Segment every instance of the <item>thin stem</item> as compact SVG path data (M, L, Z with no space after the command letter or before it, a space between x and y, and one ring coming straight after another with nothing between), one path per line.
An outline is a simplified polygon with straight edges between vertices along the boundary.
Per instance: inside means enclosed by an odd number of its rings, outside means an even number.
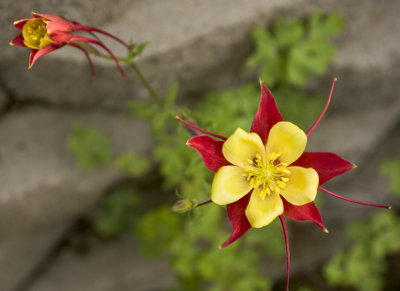
M391 206L379 205L362 202L358 201L348 198L342 196L328 190L324 188L320 187L318 189L328 194L340 199L350 202L362 205L375 207L382 208L391 209Z
M222 140L227 140L227 138L221 135L216 134L211 132L209 132L198 127L184 120L177 116L175 118L186 125L193 129L201 132L208 135L218 138Z
M146 88L155 102L161 107L165 106L164 105L164 101L163 100L154 89L150 84L139 68L135 63L133 60L131 60L127 62L130 66L135 72L138 76L143 84Z
M324 108L320 115L316 121L311 128L307 131L306 135L309 136L319 123L320 121L323 117L328 107L331 100L332 95L335 83L337 80L337 78L335 77L332 82L332 83L328 99Z
M286 282L286 291L290 290L289 289L289 285L290 267L290 255L289 244L287 228L285 220L283 215L280 215L279 218L281 222L283 230L285 242L286 252L287 273Z
M139 68L136 64L131 58L127 57L115 57L102 54L93 48L94 47L89 46L88 52L89 54L93 54L97 56L108 60L113 59L113 60L117 60L120 62L129 64L132 69L133 69L140 79L142 83L146 88L155 102L161 107L165 106L164 105L164 102L162 98L158 94L150 84L146 77L143 74ZM83 44L87 45L86 43Z
M205 205L212 202L212 200L210 199L204 199L200 201L197 205L197 207Z

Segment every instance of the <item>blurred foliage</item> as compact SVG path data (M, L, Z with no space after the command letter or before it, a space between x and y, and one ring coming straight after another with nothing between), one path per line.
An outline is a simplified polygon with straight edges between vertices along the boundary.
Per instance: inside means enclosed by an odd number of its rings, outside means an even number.
M267 228L256 230L252 229L242 238L222 251L217 247L229 237L231 229L224 208L213 204L203 206L185 214L173 213L170 208L176 197L171 196L168 206L165 200L156 202L157 206L137 215L138 211L134 210L144 198L139 189L118 189L106 196L95 222L96 229L103 235L117 235L123 232L132 232L143 252L157 258L167 258L176 274L177 281L171 290L212 290L217 291L270 290L272 286L270 280L260 273L261 263L266 257L282 258L285 253L285 245L280 224L277 220ZM205 129L224 135L229 135L237 128L249 129L259 103L260 93L258 84L253 83L231 90L209 93L193 111L175 104L178 86L174 85L168 93L162 106L149 102L129 101L128 106L134 116L150 120L155 143L151 155L138 157L133 154L122 154L115 163L118 168L136 176L146 171L149 164L155 164L162 179L161 191L176 192L179 198L191 201L199 201L209 196L213 173L207 170L197 152L187 146L186 142L191 136L191 130L181 124L174 119L176 115ZM310 77L325 73L334 55L334 47L326 39L338 33L343 24L343 19L335 14L325 16L318 12L306 20L290 19L275 19L270 29L255 28L253 35L257 50L248 59L249 66L258 68L262 79L272 91L284 116L302 127L306 126L317 117L326 99L306 94L303 87Z
M386 270L387 266L386 258L391 255L400 253L400 215L395 212L384 210L376 213L370 217L361 221L352 223L347 226L346 238L350 245L349 249L340 251L334 255L325 267L324 273L331 286L352 286L358 290L363 291L376 291L383 290L385 286L383 274ZM389 189L396 195L400 195L400 159L392 159L382 163L380 170L381 174L389 177Z
M115 167L121 171L131 176L139 176L145 173L149 168L149 160L132 152L128 152L120 155L115 162Z
M99 132L91 128L85 127L81 125L76 125L72 127L72 132L68 140L68 146L70 150L74 153L76 162L78 165L84 169L87 169L105 166L110 160L112 151L111 150L109 137L105 134Z
M103 200L100 208L96 216L94 226L97 232L106 237L114 236L131 229L135 228L137 220L137 217L135 209L140 201L140 192L133 187L125 186L119 186L111 191Z
M383 163L380 169L381 174L386 176L389 180L389 186L391 191L395 194L400 195L400 159L398 158L396 159L388 160Z
M247 61L248 67L259 67L261 79L270 86L303 86L312 76L324 74L335 55L335 48L333 44L329 42L329 38L338 34L342 29L344 25L344 18L337 14L331 14L325 15L320 12L315 12L312 16L305 20L289 18L275 20L272 24L271 30L266 30L262 28L254 29L253 36L256 41L256 51Z
M368 220L359 222L354 222L349 225L347 229L347 239L352 245L346 250L336 253L325 267L324 272L329 283L333 286L352 286L358 290L363 291L376 291L383 290L384 284L383 273L386 268L386 264L385 259L388 255L395 254L400 252L400 217L395 213L391 211L379 211L373 215Z

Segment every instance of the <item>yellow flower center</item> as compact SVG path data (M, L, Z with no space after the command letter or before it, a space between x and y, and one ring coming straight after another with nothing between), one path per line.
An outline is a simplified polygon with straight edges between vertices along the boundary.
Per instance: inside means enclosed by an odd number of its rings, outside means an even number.
M27 21L24 25L22 30L22 34L24 39L24 44L28 47L34 49L40 49L49 44L53 42L49 37L48 32L46 28L47 22L44 18L35 18L35 19Z
M251 165L244 168L245 172L244 176L246 177L250 185L250 187L254 189L254 193L260 196L264 200L266 196L274 192L278 194L280 193L281 189L284 189L289 179L290 172L287 168L288 164L286 163L281 163L277 160L281 153L277 153L273 152L273 153L268 154L264 162L262 158L259 154L256 154L256 159L248 161Z

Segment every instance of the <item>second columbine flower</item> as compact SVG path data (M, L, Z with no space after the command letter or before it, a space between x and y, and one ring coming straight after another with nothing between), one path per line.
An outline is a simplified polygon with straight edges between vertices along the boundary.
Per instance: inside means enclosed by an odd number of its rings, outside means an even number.
M29 69L41 57L66 45L77 48L83 52L87 58L91 67L93 77L95 76L92 62L89 56L89 52L87 47L89 47L99 55L101 54L93 45L95 45L105 50L115 62L122 76L124 75L118 60L108 47L103 44L94 33L99 33L111 38L119 42L129 50L129 45L115 36L109 33L94 27L83 25L75 21L70 21L58 15L52 14L42 14L32 12L33 17L19 20L14 22L15 28L21 30L21 34L17 35L9 44L13 45L30 48L31 52L29 58ZM88 33L95 38L76 34L80 31ZM86 47L81 44L85 43Z

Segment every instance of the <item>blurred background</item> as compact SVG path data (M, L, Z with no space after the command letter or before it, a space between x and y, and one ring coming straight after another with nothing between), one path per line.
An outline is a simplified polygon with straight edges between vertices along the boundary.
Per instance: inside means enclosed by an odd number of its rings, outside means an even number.
M176 114L196 122L205 129L229 136L238 126L248 129L259 104L259 77L270 87L285 118L298 124L307 131L324 107L333 77L338 79L328 113L310 137L307 150L334 152L356 164L357 168L327 184L326 188L353 199L392 206L390 211L350 203L319 193L317 202L329 234L322 233L313 223L288 222L291 253L291 290L400 290L400 198L400 69L399 1L293 0L280 1L210 0L121 0L115 1L3 0L0 4L1 17L0 90L0 291L140 290L284 290L286 272L284 242L280 223L274 223L266 228L250 230L241 240L223 250L217 248L230 234L231 229L224 207L208 204L185 214L174 214L169 208L179 199L201 199L209 196L212 177L194 151L184 144L191 135L173 119ZM83 54L74 48L65 47L42 58L28 71L28 49L8 46L9 41L20 32L11 25L16 20L30 17L31 12L61 14L68 19L103 29L127 41L150 43L136 61L153 86L168 102L162 109L154 106L144 86L128 66L124 66L126 78L121 78L113 62L95 59L96 78L92 80L89 66ZM126 53L116 42L106 43L118 56Z

